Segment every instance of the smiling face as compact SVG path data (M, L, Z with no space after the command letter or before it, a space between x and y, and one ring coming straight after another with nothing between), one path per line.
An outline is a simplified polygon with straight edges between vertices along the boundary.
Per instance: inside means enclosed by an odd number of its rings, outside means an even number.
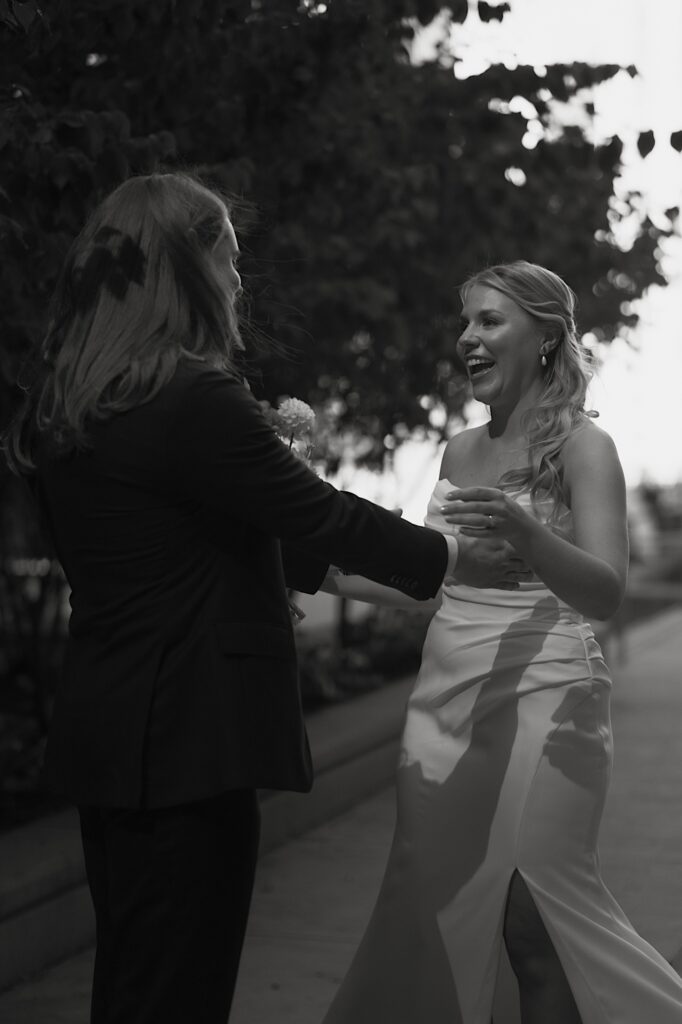
M540 352L543 341L543 332L538 322L509 297L496 289L485 285L472 285L466 293L462 314L463 331L457 343L458 354L466 364L475 399L489 406L518 404L523 398L535 395L541 388L543 379Z

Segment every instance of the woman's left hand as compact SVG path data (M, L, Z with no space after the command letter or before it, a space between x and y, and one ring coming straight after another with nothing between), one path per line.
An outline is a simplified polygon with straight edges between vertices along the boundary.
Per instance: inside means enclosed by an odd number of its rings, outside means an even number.
M490 532L509 541L518 550L531 525L536 524L536 520L517 502L510 498L507 493L497 488L487 487L470 487L451 490L446 496L446 504L441 506L441 511L448 523L458 526L463 534L470 536L481 536L482 531Z

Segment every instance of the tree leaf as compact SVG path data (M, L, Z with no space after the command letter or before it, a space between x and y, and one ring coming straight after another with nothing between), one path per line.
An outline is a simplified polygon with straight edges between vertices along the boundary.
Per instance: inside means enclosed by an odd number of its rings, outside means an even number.
M653 149L655 145L655 138L653 130L648 130L640 133L637 142L637 147L639 152L642 157L646 157Z

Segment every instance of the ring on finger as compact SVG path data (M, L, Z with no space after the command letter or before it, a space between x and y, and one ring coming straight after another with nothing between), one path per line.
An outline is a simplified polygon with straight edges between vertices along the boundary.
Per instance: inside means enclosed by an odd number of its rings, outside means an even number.
M495 520L493 515L491 514L487 515L488 521L487 528L492 530L495 526Z

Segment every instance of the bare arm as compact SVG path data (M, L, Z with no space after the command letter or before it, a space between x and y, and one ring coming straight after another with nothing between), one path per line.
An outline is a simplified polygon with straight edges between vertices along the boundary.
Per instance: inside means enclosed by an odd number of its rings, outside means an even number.
M473 536L482 528L490 525L489 516L493 515L493 532L508 539L517 552L554 594L587 617L605 619L613 615L622 601L627 577L628 549L626 518L625 486L621 466L611 437L593 424L587 424L576 432L564 445L564 480L573 517L575 545L558 536L534 518L524 507L497 488L467 488L454 493L445 518L461 527L463 533Z

